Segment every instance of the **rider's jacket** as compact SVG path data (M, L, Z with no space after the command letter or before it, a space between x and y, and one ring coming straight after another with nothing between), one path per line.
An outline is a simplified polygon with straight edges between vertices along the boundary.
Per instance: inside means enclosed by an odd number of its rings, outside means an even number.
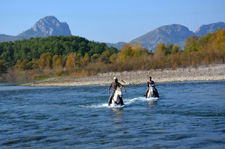
M154 81L150 81L152 82L147 82L147 87L151 87L149 86L155 87L155 85Z
M123 85L122 85L118 82L114 83L116 82L112 82L110 85L111 88L112 86L112 90L114 91L118 88L116 87L123 87Z

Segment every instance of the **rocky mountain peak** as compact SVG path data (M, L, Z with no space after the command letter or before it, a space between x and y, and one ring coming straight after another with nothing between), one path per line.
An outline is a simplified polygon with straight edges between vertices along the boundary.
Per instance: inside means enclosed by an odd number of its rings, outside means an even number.
M56 17L52 16L47 16L43 18L36 22L32 28L25 31L18 35L18 36L31 37L43 37L59 35L67 36L72 35L70 30L68 24L64 22L60 22Z

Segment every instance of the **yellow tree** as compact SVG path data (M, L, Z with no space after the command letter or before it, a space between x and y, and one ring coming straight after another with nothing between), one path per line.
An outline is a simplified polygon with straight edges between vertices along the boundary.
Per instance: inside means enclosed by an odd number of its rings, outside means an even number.
M110 57L110 61L111 63L115 63L117 59L117 54L112 54Z
M94 62L96 62L99 57L98 54L93 54L91 57L91 61Z
M166 52L165 54L166 51L165 50L166 48L164 43L160 43L157 47L154 54L153 58L155 59L159 59L163 57L164 55L165 57Z
M16 65L19 70L27 70L32 69L32 61L29 62L27 59L22 60L24 61L17 60L17 61Z
M189 37L187 40L186 39L184 51L190 52L197 51L199 50L198 45L198 37L194 36Z
M129 44L125 44L122 48L120 54L118 55L122 57L121 58L122 62L126 61L127 57L131 57L133 55L132 46Z
M219 30L216 41L215 44L216 42L216 47L215 45L216 48L221 50L225 50L225 29L221 30Z
M142 55L147 53L147 50L142 48L141 44L140 46L139 44L138 46L134 44L132 48L132 56L135 56L137 58L142 57Z
M178 45L174 45L172 49L171 53L174 54L179 52L180 48Z
M52 54L50 53L43 53L40 57L39 61L38 62L39 68L42 69L51 69L52 67Z
M54 55L52 59L52 63L53 69L62 69L63 67L63 60L61 55Z
M106 50L108 51L104 51L101 55L101 60L102 62L109 63L110 62L110 58L111 54L110 51Z
M67 57L66 63L66 67L71 67L75 68L79 57L79 55L75 53L70 53Z
M32 61L32 68L34 69L38 69L39 68L38 64L38 60L33 58Z
M90 60L90 58L87 52L84 57L81 59L81 63L83 67L87 66Z

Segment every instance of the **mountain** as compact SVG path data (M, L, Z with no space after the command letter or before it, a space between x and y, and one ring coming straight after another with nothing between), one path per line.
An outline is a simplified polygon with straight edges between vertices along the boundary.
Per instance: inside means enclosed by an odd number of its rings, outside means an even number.
M217 30L215 29L221 28L221 29L225 28L225 23L223 22L217 22L219 23L214 23L206 25L202 25L200 28L199 27L195 33L197 36L206 35L207 33L211 33L215 31Z
M0 42L5 42L17 40L17 38L18 37L9 35L1 34L0 34Z
M108 47L112 47L111 46L116 48L120 50L121 48L122 50L122 47L127 43L125 42L119 42L117 43L106 43L106 44Z
M46 16L35 23L33 27L21 33L16 36L12 36L3 34L0 34L0 42L5 42L9 41L20 40L25 38L27 39L33 37L44 37L53 36L57 35L68 36L72 35L70 30L68 24L64 22L60 22L56 17L52 16Z
M59 35L68 36L72 35L70 30L68 24L64 22L59 22L59 21L56 17L52 16L49 16L45 17L36 22L33 27L19 34L18 36L27 37L43 37Z
M214 23L206 25L202 25L195 33L189 30L187 27L177 24L168 25L162 26L143 35L129 42L129 43L134 44L141 44L142 46L150 51L154 52L158 44L162 42L166 44L171 43L174 45L176 44L180 46L183 50L185 43L186 39L193 35L199 36L204 35L208 33L214 32L216 29L221 28L221 29L225 28L225 23L223 22L217 22L219 23ZM33 27L23 32L16 36L12 36L3 34L0 34L0 42L4 42L24 39L25 38L27 39L31 37L44 37L57 35L70 36L71 32L67 23L63 22L60 22L56 17L52 16L48 16L41 19L35 23ZM121 49L124 44L127 44L124 42L120 42L116 43L106 43L109 47L111 46L117 48L117 49Z
M150 50L154 51L158 44L162 43L162 42L166 44L170 43L179 45L182 49L183 46L184 48L185 40L192 35L196 35L186 27L178 24L173 24L171 25L166 25L158 28L143 35L131 41L132 44L141 44L141 45L149 50Z
M167 25L160 27L141 36L135 39L130 42L132 44L141 44L142 46L143 47L153 51L153 53L159 43L163 43L162 42L166 44L171 43L174 45L176 44L180 46L183 50L185 43L186 39L190 37L192 35L200 36L205 35L208 33L211 33L215 31L216 29L221 28L221 29L225 28L225 23L223 22L217 22L219 23L214 23L206 25L202 25L195 33L191 31L186 27L178 24Z

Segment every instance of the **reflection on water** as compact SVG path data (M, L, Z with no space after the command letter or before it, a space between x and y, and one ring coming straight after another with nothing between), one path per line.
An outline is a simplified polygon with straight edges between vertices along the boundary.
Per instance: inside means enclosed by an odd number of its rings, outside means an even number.
M123 118L123 108L113 108L111 109L114 113L113 114L113 120L114 124L113 122L113 127L118 128L116 129L120 129L124 126L121 125L124 123Z
M148 103L149 105L153 105L157 103L158 100L149 100Z

